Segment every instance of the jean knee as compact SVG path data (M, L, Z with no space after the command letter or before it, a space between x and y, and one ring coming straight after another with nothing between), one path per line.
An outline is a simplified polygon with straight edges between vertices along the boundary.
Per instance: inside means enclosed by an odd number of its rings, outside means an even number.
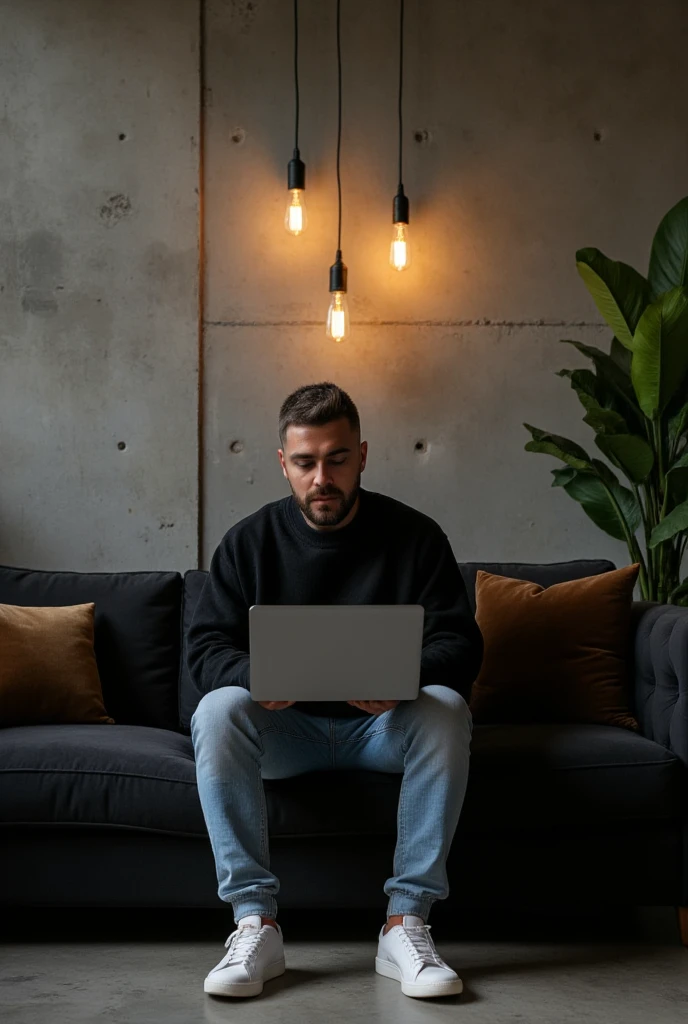
M242 714L254 704L249 692L241 686L225 686L209 692L201 698L191 718L191 730L209 716L215 721L233 719L238 714Z
M467 725L471 734L473 727L472 714L467 701L460 693L447 686L439 684L433 684L420 690L420 695L425 695L424 707L434 722L453 730L462 729Z

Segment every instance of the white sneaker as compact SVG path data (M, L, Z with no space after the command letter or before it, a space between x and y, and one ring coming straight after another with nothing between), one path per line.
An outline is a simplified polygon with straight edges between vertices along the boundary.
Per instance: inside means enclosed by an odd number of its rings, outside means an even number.
M204 993L222 996L237 997L248 997L262 993L264 982L283 974L285 970L283 939L281 928L270 925L261 925L261 915L250 915L239 920L237 927L224 944L229 951L204 980Z
M440 957L429 934L431 926L424 923L421 917L413 915L404 915L402 924L394 926L384 935L384 925L379 936L378 953L375 963L375 969L377 973L401 982L402 994L413 997L430 997L461 994L463 987L461 979Z

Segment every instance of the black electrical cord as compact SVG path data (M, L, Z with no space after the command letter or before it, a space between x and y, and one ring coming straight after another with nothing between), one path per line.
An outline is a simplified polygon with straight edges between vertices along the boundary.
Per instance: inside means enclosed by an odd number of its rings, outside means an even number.
M294 0L294 74L295 96L295 141L294 148L298 152L299 114L299 106L300 108L299 95L298 62L298 0Z
M341 50L341 35L340 18L341 0L337 0L337 50L338 72L338 124L336 164L337 168L338 200L338 239L337 250L341 251L341 232L342 208L340 166L341 134L342 108L342 73Z
M399 146L399 189L403 189L402 178L402 149L403 129L402 106L403 80L403 51L404 29L404 0L400 0L399 56L399 76L398 99Z
M398 184L397 193L393 201L393 215L392 219L394 224L409 224L409 202L404 193L402 164L403 148L403 66L404 44L404 0L399 0L399 73L398 96L398 127L399 131L398 146Z
M292 159L288 165L288 190L293 191L303 191L306 185L305 178L306 167L301 160L298 145L300 110L300 102L298 68L298 0L294 0L294 82L295 104L295 141Z

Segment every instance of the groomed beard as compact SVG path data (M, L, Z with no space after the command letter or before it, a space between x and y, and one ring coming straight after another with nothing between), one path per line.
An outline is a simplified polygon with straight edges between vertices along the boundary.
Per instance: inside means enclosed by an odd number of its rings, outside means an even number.
M315 526L336 526L344 520L353 507L359 495L361 476L360 470L350 494L342 496L340 492L313 493L305 503L300 500L290 482L293 497L304 516ZM331 493L338 499L330 509L319 506L312 507L311 503L312 499L321 496L326 496Z

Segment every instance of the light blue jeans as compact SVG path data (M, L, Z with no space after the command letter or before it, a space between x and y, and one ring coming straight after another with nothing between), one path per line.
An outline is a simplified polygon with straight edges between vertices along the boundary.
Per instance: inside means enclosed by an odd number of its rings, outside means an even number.
M361 769L403 774L397 814L397 838L392 875L383 886L389 898L387 915L418 914L427 923L432 903L449 895L446 861L461 811L467 784L473 723L468 704L460 694L441 684L422 688L417 699L403 702L382 714L350 719L312 716L298 710L298 704L281 710L267 710L252 700L247 690L232 685L209 692L202 698L190 722L199 794L215 860L219 898L233 905L235 922L250 914L276 918L279 880L269 869L267 808L262 779L285 778L316 770Z

